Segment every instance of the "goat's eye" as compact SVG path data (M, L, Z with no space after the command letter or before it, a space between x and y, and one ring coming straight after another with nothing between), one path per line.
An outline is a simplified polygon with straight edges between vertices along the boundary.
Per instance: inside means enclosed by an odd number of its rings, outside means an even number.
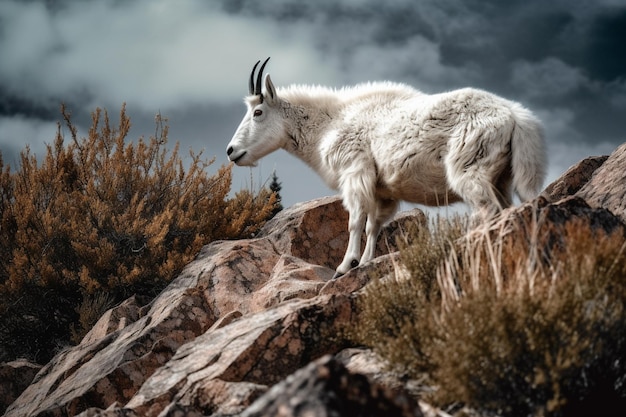
M256 109L253 114L255 118L256 117L261 116L263 112L261 111L263 110L257 109Z

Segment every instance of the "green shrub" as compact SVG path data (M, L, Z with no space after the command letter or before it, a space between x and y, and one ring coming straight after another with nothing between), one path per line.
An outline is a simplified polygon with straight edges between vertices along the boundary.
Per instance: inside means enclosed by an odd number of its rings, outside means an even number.
M130 142L126 140L131 124L123 106L117 127L112 127L106 111L96 110L92 116L92 125L86 138L79 139L68 112L63 109L63 116L72 140L66 143L60 124L54 141L40 163L27 147L22 153L19 167L13 172L0 161L0 351L0 361L24 355L38 361L47 361L58 347L69 343L72 330L74 343L88 331L97 314L87 314L81 304L104 307L135 294L153 297L193 258L202 246L214 240L248 237L256 232L271 215L275 207L276 196L265 188L255 194L244 189L230 199L231 166L222 166L213 177L205 173L212 162L190 151L190 162L184 166L176 145L171 151L166 148L168 128L165 120L157 116L155 137ZM94 304L95 295L105 291L110 302Z
M424 382L430 389L424 394L427 400L449 411L466 407L490 415L520 416L533 415L593 415L596 410L626 406L626 308L626 258L624 237L620 232L609 235L591 229L583 222L569 221L558 230L546 231L547 225L532 224L532 236L513 232L507 227L480 232L460 238L458 223L431 232L422 231L417 243L403 250L402 258L409 275L377 282L370 286L361 300L360 324L351 336L355 342L370 345L397 368ZM562 237L556 245L551 237L555 234Z

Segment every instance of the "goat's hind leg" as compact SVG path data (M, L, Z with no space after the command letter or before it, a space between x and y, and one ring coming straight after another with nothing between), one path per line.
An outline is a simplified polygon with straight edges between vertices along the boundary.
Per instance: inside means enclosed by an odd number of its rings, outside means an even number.
M512 200L510 192L507 188L501 189L484 175L478 174L471 175L464 174L458 178L454 192L455 190L471 208L472 213L470 222L472 226L477 226L497 216L503 209L512 206Z
M447 180L452 190L460 196L472 209L472 224L478 224L497 215L503 209L512 205L510 173L507 169L508 156L503 152L477 159L472 153L456 153L448 154L445 163Z

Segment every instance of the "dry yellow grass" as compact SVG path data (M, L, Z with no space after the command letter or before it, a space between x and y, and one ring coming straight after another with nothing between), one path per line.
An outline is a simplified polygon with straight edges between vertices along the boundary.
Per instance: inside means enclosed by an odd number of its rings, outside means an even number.
M373 282L361 300L360 324L352 335L353 341L371 346L400 370L425 382L425 399L451 412L467 407L488 415L570 415L601 403L623 408L626 404L626 331L626 257L623 231L608 235L575 218L558 226L538 216L521 217L508 216L466 234L462 221L436 222L433 231L421 230L417 241L402 251L403 266L396 278Z

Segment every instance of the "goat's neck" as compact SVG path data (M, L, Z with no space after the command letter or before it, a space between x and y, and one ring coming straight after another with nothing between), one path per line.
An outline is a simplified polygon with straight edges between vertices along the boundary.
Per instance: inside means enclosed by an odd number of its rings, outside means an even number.
M285 102L283 106L284 115L287 122L287 133L289 137L284 146L285 150L302 160L314 169L319 172L320 166L320 160L319 143L324 134L331 126L335 116L335 110L330 108L317 108Z

